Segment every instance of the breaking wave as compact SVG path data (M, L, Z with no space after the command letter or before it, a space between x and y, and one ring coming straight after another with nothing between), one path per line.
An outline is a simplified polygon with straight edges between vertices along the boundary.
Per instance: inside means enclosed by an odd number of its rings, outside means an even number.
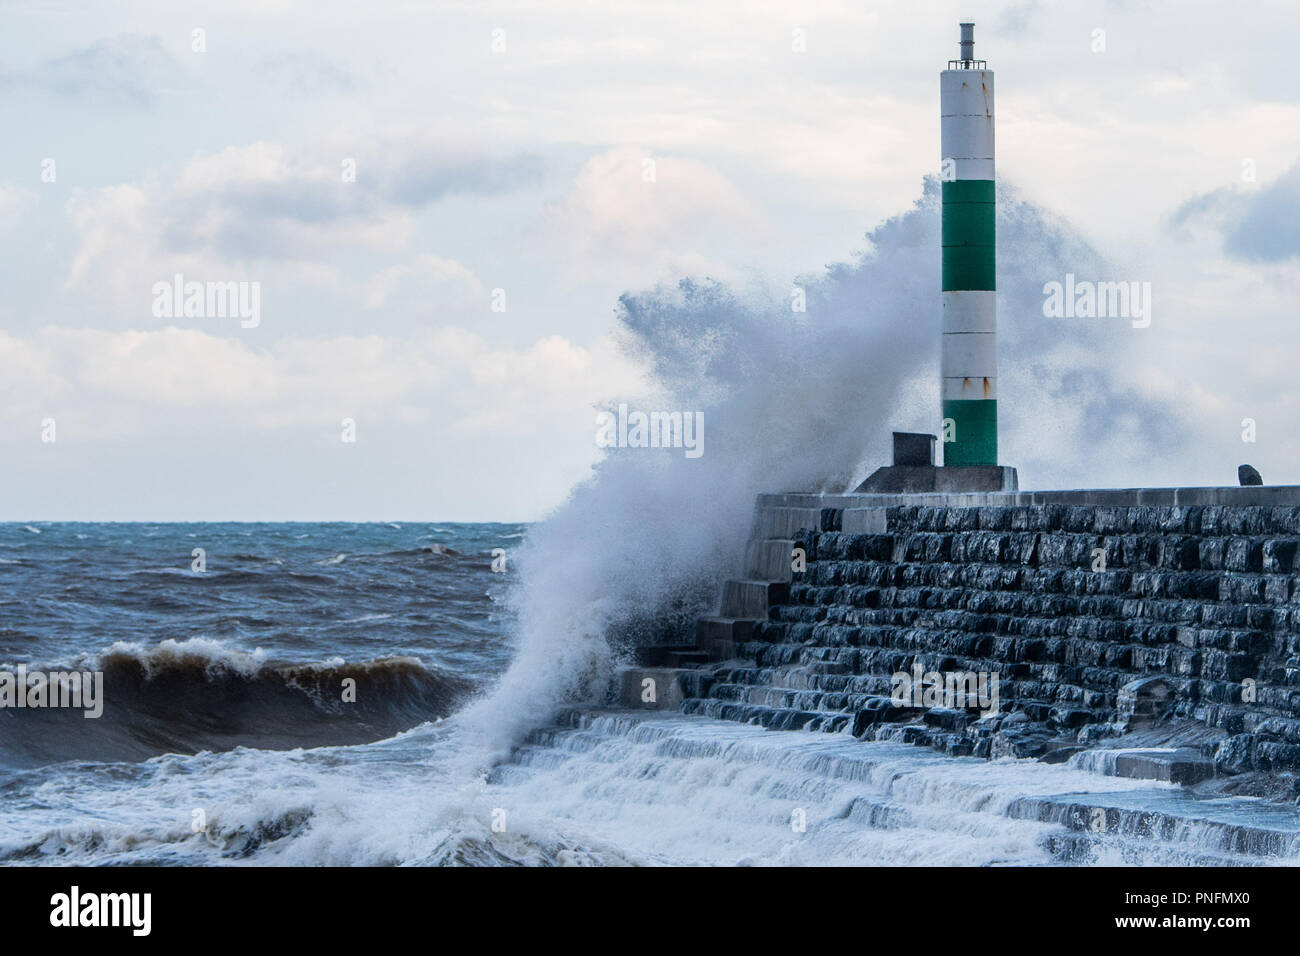
M468 681L429 668L411 657L388 657L348 664L340 660L301 664L268 661L264 655L233 651L211 641L168 642L149 648L120 644L91 659L49 666L46 671L100 671L112 697L99 718L87 718L81 709L0 709L0 753L10 766L33 766L65 760L132 761L167 753L190 754L202 751L224 751L243 746L272 750L363 743L381 739L451 712L469 690ZM28 664L28 672L43 668Z

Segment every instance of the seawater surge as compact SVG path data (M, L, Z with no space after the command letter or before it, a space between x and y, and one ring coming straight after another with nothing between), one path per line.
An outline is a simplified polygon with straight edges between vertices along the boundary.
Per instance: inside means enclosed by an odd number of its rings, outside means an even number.
M617 847L622 858L651 863L938 865L1142 864L1255 864L1292 858L1300 844L1300 823L1290 811L1258 801L1238 800L1233 808L1195 798L1172 784L1105 777L1070 766L1007 758L992 761L948 756L895 741L863 743L846 734L778 733L760 727L678 715L571 711L555 727L535 732L491 777L503 806L526 807L529 818L546 819L553 852L580 833L585 847ZM1102 827L1094 825L1092 807L1106 808Z

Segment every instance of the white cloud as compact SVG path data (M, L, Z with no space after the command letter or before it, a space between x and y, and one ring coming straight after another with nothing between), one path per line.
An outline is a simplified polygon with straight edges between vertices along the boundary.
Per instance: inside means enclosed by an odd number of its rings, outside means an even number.
M7 232L15 231L21 219L36 203L36 196L31 190L0 184L0 230Z
M474 304L483 309L487 308L487 296L483 284L473 272L458 262L429 255L417 257L412 261L387 268L374 277L367 286L362 307L372 310L385 306L393 295L402 287L423 297L425 306L437 310L462 308Z
M0 334L0 421L11 438L26 439L35 421L52 413L77 423L75 433L89 439L120 438L147 429L188 431L201 422L235 423L257 429L334 428L342 417L364 418L371 422L440 422L460 438L474 438L529 433L593 433L594 405L640 377L639 368L619 355L609 339L584 348L558 336L547 336L520 350L497 347L476 333L455 326L404 339L369 336L279 340L267 349L255 349L236 338L216 336L200 330L170 327L162 330L112 332L90 329L47 328L29 337Z
M151 106L160 91L190 86L191 78L182 66L164 47L158 36L139 33L123 33L97 40L88 46L50 60L31 70L0 77L0 87L7 85L26 90L36 90L90 102L98 105L142 107Z
M80 241L68 277L69 286L83 285L111 292L117 306L133 317L146 313L152 283L181 271L201 280L262 279L268 271L306 275L314 268L327 268L332 255L364 249L397 250L407 242L413 229L409 212L396 207L368 205L354 184L343 182L338 169L291 159L280 144L258 143L192 159L172 180L156 175L145 186L121 185L74 192L67 207Z
M626 147L599 154L583 166L567 194L548 208L540 236L550 249L553 241L575 277L608 276L612 272L640 284L702 270L731 276L756 247L770 241L774 232L758 206L741 193L724 175L698 161Z
M362 156L349 156L330 146L292 151L280 143L258 142L193 157L173 175L152 172L143 183L74 190L66 208L79 241L67 275L67 288L91 292L126 324L147 317L152 284L180 273L201 281L301 282L338 290L344 284L340 274L360 254L392 255L406 250L415 232L414 215L421 206L452 194L509 191L536 173L530 160L511 157L498 161L461 142L432 142L427 133L372 144ZM364 294L365 308L378 307L399 278L410 275L461 287L458 295L473 294L477 281L468 270L450 260L424 256L381 273ZM357 167L355 182L344 178L345 160Z

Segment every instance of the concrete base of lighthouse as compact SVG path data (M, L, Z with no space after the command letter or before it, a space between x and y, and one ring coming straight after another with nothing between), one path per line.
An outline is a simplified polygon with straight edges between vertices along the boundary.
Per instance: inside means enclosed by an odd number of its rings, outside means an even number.
M898 494L903 493L1006 492L1018 492L1018 476L1015 467L995 465L939 466L934 465L934 436L927 434L894 432L894 461L892 465L879 468L855 489L854 493Z
M886 466L880 468L854 489L854 493L897 494L901 493L1008 492L1018 491L1018 478L1016 468L1007 466Z

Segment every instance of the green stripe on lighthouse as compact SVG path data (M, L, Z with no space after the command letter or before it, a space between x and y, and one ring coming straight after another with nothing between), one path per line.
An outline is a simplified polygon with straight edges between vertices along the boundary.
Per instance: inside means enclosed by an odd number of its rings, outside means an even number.
M953 440L944 443L944 466L997 464L997 399L979 400L944 400L943 405L943 417L953 422Z
M995 288L994 246L963 245L943 248L942 291L991 290Z
M958 179L941 182L941 198L945 204L954 203L984 203L993 204L995 200L994 180Z
M941 216L942 267L942 291L995 290L995 205L992 198L994 183L988 180L959 180L944 183Z

